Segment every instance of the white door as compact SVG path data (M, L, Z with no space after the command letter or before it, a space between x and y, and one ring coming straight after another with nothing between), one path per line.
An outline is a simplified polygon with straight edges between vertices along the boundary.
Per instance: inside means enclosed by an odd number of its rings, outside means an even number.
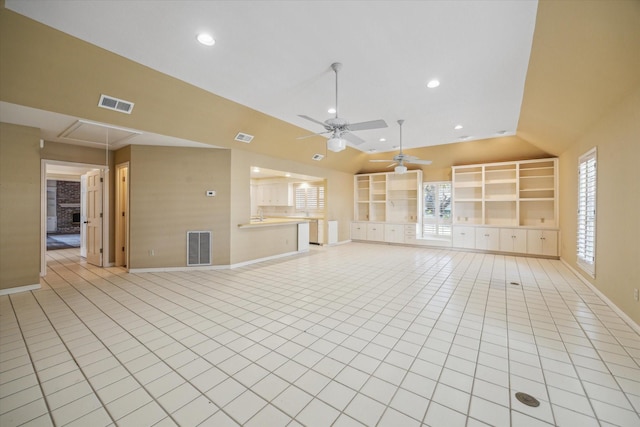
M116 191L116 233L115 237L116 249L115 253L116 257L116 266L127 266L128 262L128 221L129 214L128 179L128 163L117 166Z
M102 266L102 199L103 186L102 179L102 170L96 170L86 174L87 179L86 188L86 245L86 258L88 263L98 266Z
M80 177L81 181L81 192L80 199L81 197L80 208L81 213L80 224L80 256L86 259L87 253L87 175L83 175Z

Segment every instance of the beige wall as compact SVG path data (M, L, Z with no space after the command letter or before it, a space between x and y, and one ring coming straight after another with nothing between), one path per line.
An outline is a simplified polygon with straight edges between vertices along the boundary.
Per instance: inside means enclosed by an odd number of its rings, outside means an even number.
M633 300L633 288L640 288L640 95L640 87L601 119L560 157L560 181L562 246L561 257L578 270L576 263L577 163L579 157L593 147L597 147L597 193L596 278L592 279L585 274L584 276L636 322L640 324L640 303Z
M4 289L39 284L40 258L40 210L41 198L39 129L0 123L0 289Z
M230 151L221 149L180 148L175 147L131 146L130 151L130 245L129 249L130 261L129 268L186 267L186 231L212 231L214 265L229 265L229 246L230 164ZM218 194L214 197L206 197L206 190L215 190Z

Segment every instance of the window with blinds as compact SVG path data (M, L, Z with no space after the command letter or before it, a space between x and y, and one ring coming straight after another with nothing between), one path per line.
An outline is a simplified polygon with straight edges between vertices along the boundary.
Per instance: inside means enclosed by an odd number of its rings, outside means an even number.
M424 201L423 224L423 237L434 236L451 236L452 232L451 219L451 208L452 186L451 182L428 182L424 184Z
M313 211L320 211L324 209L324 186L320 184L301 183L294 186L295 190L295 206L297 211L302 211L306 212Z
M596 222L596 198L597 176L597 157L596 148L594 148L579 158L578 175L578 203L577 226L577 265L593 277L595 277L595 260Z

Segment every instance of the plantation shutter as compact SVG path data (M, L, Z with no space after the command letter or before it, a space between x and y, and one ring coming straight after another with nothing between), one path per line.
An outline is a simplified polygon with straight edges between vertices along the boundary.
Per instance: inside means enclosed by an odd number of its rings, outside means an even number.
M578 264L581 268L592 276L595 276L595 251L596 229L596 197L597 175L597 162L596 149L594 148L579 158L578 179L578 204L577 227L577 260Z

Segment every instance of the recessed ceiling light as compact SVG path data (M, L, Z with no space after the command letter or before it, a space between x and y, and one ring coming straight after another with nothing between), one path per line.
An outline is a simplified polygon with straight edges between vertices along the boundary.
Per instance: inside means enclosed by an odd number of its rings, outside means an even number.
M386 138L380 138L379 141L382 142L386 142Z
M497 132L497 134L502 135L506 134L508 132L505 130L501 130Z
M399 146L397 145L392 146L393 149L399 148Z
M371 148L367 151L371 152L375 152L378 151L374 148Z
M430 88L435 88L439 86L440 84L440 83L437 79L433 79L427 83L427 87Z
M252 172L257 173L261 172L260 171L260 168L256 167L253 167L252 170Z
M464 136L460 136L459 139L462 140L466 140L470 138L470 136L466 135L462 135Z
M201 33L197 35L197 40L202 44L208 46L213 46L215 43L215 39L209 34L205 33Z
M329 108L328 111L328 113L333 114L337 113L336 112L336 109L334 108Z
M285 173L285 177L291 177L291 174L289 173Z
M454 127L455 130L459 130L463 128L463 126L459 124Z

